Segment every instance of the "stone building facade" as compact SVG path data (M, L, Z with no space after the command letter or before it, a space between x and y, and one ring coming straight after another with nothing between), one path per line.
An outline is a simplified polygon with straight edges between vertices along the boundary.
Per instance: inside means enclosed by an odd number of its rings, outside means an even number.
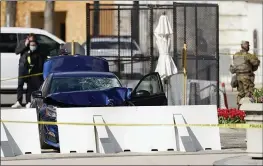
M67 41L71 41L73 40L82 43L86 40L86 5L89 1L55 1L55 16L54 20L55 28L55 35ZM45 1L18 1L17 4L16 27L44 28L44 17ZM6 2L1 1L1 27L6 25L6 14L5 10L6 6ZM110 21L106 21L100 22L107 24L109 28L106 29L109 34L112 29L110 25L112 21L108 20ZM100 1L100 3L112 3L114 2L108 1ZM93 21L92 18L92 11L91 14L91 25ZM111 15L111 12L106 14ZM93 1L90 1L92 5ZM103 29L100 30L103 31Z

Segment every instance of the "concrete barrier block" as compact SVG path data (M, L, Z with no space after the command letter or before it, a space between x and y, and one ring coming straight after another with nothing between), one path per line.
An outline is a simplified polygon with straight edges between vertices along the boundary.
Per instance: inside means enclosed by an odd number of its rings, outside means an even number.
M60 147L60 153L84 153L95 152L96 150L95 138L94 127L93 125L89 126L85 125L70 125L58 124L59 141ZM82 109L78 108L57 108L57 122L73 122L79 123L83 122L84 123L93 123L93 116L91 115L86 114L85 111L90 109L91 108L86 108ZM83 111L78 111L79 109Z
M39 137L39 131L38 129L36 109L32 108L33 109L12 109L14 110L6 109L2 109L1 112L1 119L4 121L15 121L30 122L34 122L32 123L15 123L3 122L3 127L6 133L9 145L10 145L15 155L32 154L41 154L41 151Z
M13 157L15 156L13 151L10 145L9 146L8 138L7 138L5 130L1 121L1 157Z
M181 126L175 126L175 133L176 137L177 151L189 152L193 152L197 151L188 130L189 130L189 127L184 126L180 127ZM187 125L186 124L185 120L182 114L174 114L174 123L179 125L179 124L183 125Z

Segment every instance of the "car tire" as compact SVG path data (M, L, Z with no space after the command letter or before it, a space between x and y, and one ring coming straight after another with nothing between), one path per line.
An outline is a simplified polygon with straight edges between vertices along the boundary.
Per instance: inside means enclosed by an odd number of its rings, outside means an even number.
M45 136L43 132L44 132L44 125L39 124L39 129L40 143L41 149L52 149L52 147L48 145L44 142L45 138Z

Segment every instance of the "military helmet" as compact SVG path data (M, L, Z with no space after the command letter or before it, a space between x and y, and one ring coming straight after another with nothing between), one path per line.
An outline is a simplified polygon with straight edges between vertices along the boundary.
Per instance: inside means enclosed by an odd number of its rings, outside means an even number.
M246 44L247 44L249 45L249 41L247 41L243 40L242 42L241 40L241 45Z

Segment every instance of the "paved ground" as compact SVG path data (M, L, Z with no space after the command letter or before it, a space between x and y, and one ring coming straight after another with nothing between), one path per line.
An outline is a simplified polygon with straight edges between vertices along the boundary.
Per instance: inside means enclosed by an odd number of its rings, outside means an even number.
M246 135L246 130L244 129L228 129L222 128L220 129L220 133L221 143L222 149L228 149L237 148L246 149L246 141L245 143Z
M225 151L210 151L190 153L183 153L175 152L143 154L135 153L130 153L122 154L124 153L116 154L103 155L91 154L90 155L84 154L77 154L61 155L57 154L41 155L27 155L21 156L11 160L7 158L1 160L1 164L6 165L17 165L15 164L24 165L34 165L32 164L41 165L101 165L194 165L198 164L203 165L212 165L214 162L222 160L226 158L244 156L246 152L239 150L234 151L228 150L229 151L223 150Z
M262 166L263 164L263 160L261 159L252 159L247 155L241 155L243 156L233 157L229 157L221 160L215 161L213 165L216 166L229 165L233 166L231 165L260 165Z

